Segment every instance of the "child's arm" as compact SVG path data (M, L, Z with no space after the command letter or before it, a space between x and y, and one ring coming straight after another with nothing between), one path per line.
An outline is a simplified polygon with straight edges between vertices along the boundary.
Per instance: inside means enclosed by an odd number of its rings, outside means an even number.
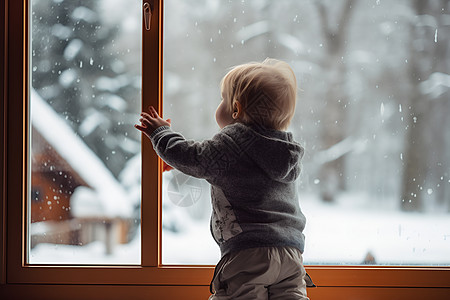
M190 140L186 140L181 134L174 132L170 129L170 123L160 118L155 109L150 107L150 113L142 113L141 125L134 125L137 129L142 131L152 142L154 149L166 164L170 165L186 174L199 178L212 179L228 168L233 158L224 140L225 136L221 138L216 136L212 139L201 142L197 142Z
M174 132L168 127L160 127L151 137L152 144L156 152L167 164L188 175L213 181L219 176L229 169L234 162L235 158L225 144L220 133L210 140L205 140L201 142L190 140L186 140L180 133Z

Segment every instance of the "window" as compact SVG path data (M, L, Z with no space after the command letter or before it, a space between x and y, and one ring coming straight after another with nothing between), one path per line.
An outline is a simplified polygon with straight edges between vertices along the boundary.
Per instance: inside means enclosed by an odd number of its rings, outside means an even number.
M229 67L240 63L272 57L285 60L294 68L299 84L297 112L289 129L306 148L299 188L300 204L307 218L305 260L306 265L450 265L450 217L450 188L449 125L448 88L443 87L439 78L448 78L448 74L442 74L435 61L450 61L449 57L442 53L448 38L441 36L449 30L435 27L443 20L438 6L374 1L365 3L340 1L334 3L301 1L198 1L187 4L180 0L166 0L165 4L164 49L164 114L172 120L172 127L189 138L200 139L211 137L218 129L213 115L220 100L219 82ZM163 214L163 262L171 264L214 264L218 259L217 247L209 233L209 188L205 182L174 172L164 175ZM436 21L436 26L424 22L427 17ZM420 106L423 101L431 105ZM180 198L190 200L178 202Z
M34 148L32 143L34 137L39 137L38 132L34 132L32 126L34 121L33 116L33 101L29 101L33 97L33 63L32 42L33 28L32 19L33 4L39 0L21 1L6 0L4 4L5 14L5 47L6 57L4 66L6 75L5 90L6 97L2 106L5 110L2 116L6 123L4 141L2 150L7 159L2 162L3 179L5 183L2 187L3 199L3 208L7 206L7 211L3 211L3 219L7 215L7 228L3 234L5 243L6 255L2 258L9 263L2 265L2 285L0 289L0 295L14 295L15 297L30 298L37 293L49 299L59 299L64 292L65 298L83 299L94 294L100 294L109 299L122 299L126 297L137 299L145 298L172 299L182 295L187 299L199 299L208 297L208 285L213 272L213 267L203 264L214 264L214 257L204 262L194 255L194 260L188 261L179 255L188 243L169 247L169 234L176 233L173 229L180 224L172 221L178 216L173 213L180 214L189 211L190 216L200 216L205 219L206 214L197 205L206 202L203 192L209 188L202 182L188 183L194 188L189 190L190 198L186 198L181 202L171 200L165 192L180 191L180 185L171 184L172 179L178 175L174 172L161 174L161 165L153 151L151 145L147 140L143 140L141 145L142 155L141 220L141 247L140 260L123 264L116 262L60 261L33 262L33 257L29 256L33 251L28 252L34 244L32 229L32 210L29 206L36 202L29 200L35 197L43 197L43 204L47 205L45 197L45 189L37 190L37 184L33 185L33 178L33 161L30 161L31 154L30 150L48 146L44 143L39 144ZM296 10L313 11L310 2L295 2L295 9L291 6L293 2L285 1L234 1L225 2L221 1L151 1L143 1L133 0L126 3L140 8L138 13L142 30L141 61L142 68L140 72L142 86L130 85L129 90L139 93L142 100L142 106L154 105L164 111L164 115L173 118L175 129L185 131L186 136L197 138L210 137L216 130L215 125L207 125L208 131L189 132L190 128L201 128L202 119L211 120L211 111L215 109L219 94L217 84L227 67L240 62L256 59L260 59L280 53L278 57L285 59L294 64L299 82L306 82L301 86L304 91L300 95L300 99L312 99L313 92L322 91L327 81L332 78L320 78L315 76L318 67L327 61L316 60L316 64L311 64L305 59L318 54L323 54L326 50L326 40L321 40L318 44L309 42L318 36L320 26L312 26L321 19L321 14L326 14L326 8L333 6L333 11L347 11L341 9L351 3L352 9L358 9L363 12L370 9L377 14L365 14L359 15L360 19L378 18L387 21L378 23L381 36L389 39L390 43L400 43L400 37L395 36L394 32L399 33L404 29L405 23L391 23L388 18L384 16L382 8L389 4L374 0L370 7L364 9L356 6L356 2L350 1L345 6L343 1L317 2L324 3L317 11L303 16L300 12L297 16L289 14ZM385 297L395 295L400 298L406 295L413 297L444 297L449 292L448 274L449 268L445 266L424 267L407 265L409 261L403 266L359 266L350 261L348 266L335 266L336 260L331 259L327 261L318 261L333 265L319 265L313 259L307 269L314 279L319 288L310 291L311 297L315 299L326 299L343 291L349 296L364 297L369 294ZM380 64L374 63L375 69L368 68L368 64L373 62L368 54L373 50L371 38L355 29L357 34L356 40L360 39L364 46L360 52L354 53L346 53L343 58L355 57L367 65L361 65L367 72L354 73L352 79L357 82L351 88L360 88L353 92L361 94L365 92L379 93L374 102L367 101L353 105L348 104L345 109L352 110L361 110L360 119L370 119L370 123L377 124L383 128L396 122L401 122L397 107L392 104L395 99L410 99L411 97L404 98L396 94L383 94L383 86L399 76L395 72L397 60L393 62L391 73L380 82L375 81L376 77L371 71L379 71ZM319 136L317 130L325 120L319 116L320 106L326 103L320 99L325 99L324 93L321 98L313 102L312 110L297 111L297 119L295 124L302 124L296 133L307 148L315 145L319 150L330 149L330 151L322 151L322 159L341 153L345 153L346 143L359 146L353 149L353 168L357 170L358 154L362 157L365 147L358 141L342 139L347 142L340 145L336 148L325 147L319 148L319 144L306 138L304 132L316 132L312 137ZM66 5L80 3L88 10L83 9L76 12L75 6L66 16L79 17L81 22L74 27L84 25L82 20L94 16L88 11L94 11L91 7L100 3L105 3L114 6L117 1L82 1L52 0L53 4ZM431 91L427 95L435 95L445 97L445 81L440 80L449 72L440 71L431 73L436 80L432 81L421 79L424 84L417 84L425 91ZM305 165L305 173L300 188L312 193L318 193L320 186L327 180L310 172L311 166ZM62 160L58 166L65 168L50 170L50 185L55 180L55 184L61 185L57 178L67 176L82 181L82 176L78 175L65 165L66 161ZM430 45L441 45L439 41L444 41L449 34L445 34L446 27L442 25L433 29ZM305 28L311 29L300 43L292 38L295 23L303 24ZM63 69L57 81L76 87L78 77L71 72L65 74ZM216 28L214 35L203 36L202 31L207 30L213 30L214 26L210 25L218 15L209 13L213 11L223 14L221 28ZM253 57L241 57L238 62L236 54L253 44L256 48L265 49L263 52L247 53ZM202 93L202 99L205 95L212 100L201 107L194 102L200 100L195 92L200 90L200 82L202 87L207 86L208 90ZM143 19L144 13L143 7L145 3L149 3L149 8L152 13L151 20L151 26L148 30ZM361 181L352 181L352 189L359 185L363 189L367 175L353 171L352 175ZM184 36L189 25L194 27L188 32L190 36L182 39L184 46L176 49L171 37ZM205 58L202 66L195 61L185 59L183 52L198 53L194 51L200 51L197 56ZM82 68L96 67L97 58L92 57L92 66L90 56L82 60ZM279 22L285 24L283 30L276 34L267 32L268 28ZM440 188L427 186L423 194L434 196L441 192ZM196 126L184 126L188 121L178 116L183 109L187 112L185 116L197 116L189 121ZM402 104L401 109L405 122L408 118L414 122L414 115L410 116L408 111L409 107ZM176 21L176 17L185 22L171 29L180 32L170 33L168 28L171 21ZM391 131L382 135L378 134L375 139L384 138L390 141L400 137L400 133L390 137ZM383 170L384 174L391 174L390 164L394 159L395 154L389 154L387 159L390 163L382 165L390 168ZM369 76L372 83L365 91L360 87L366 87L359 82L364 80L361 76ZM345 128L359 128L358 119L349 119ZM69 123L77 120L70 114L63 114L64 108L60 114L64 116L63 121ZM409 3L398 2L389 14L406 7ZM52 209L62 204L63 199L52 199ZM66 30L54 23L56 33L62 36ZM71 57L81 45L76 41L71 53L67 53L67 57ZM192 76L201 72L206 77L210 77L211 81L201 82L205 78ZM391 151L406 159L406 152L395 152L400 150L394 147ZM264 12L263 18L249 13L252 10ZM255 27L242 22L247 14ZM446 126L433 126L433 133L446 133L438 130ZM177 241L189 235L172 235L173 241ZM303 124L302 118L313 117L314 122ZM356 135L357 138L369 136L373 141L373 131L362 135ZM372 157L364 162L370 162L375 159L381 159L379 165L383 162L384 157ZM305 50L297 55L303 59L298 59L292 48L294 44L294 49ZM329 204L329 212L334 207L342 204L338 198L336 204ZM62 185L70 196L70 189L76 190L74 186L68 186ZM230 37L239 33L240 38L230 43ZM175 100L183 93L184 102L178 104ZM309 51L309 44L314 45L320 52ZM129 66L124 66L119 63L114 68L125 70ZM35 214L37 222L43 221L43 215ZM217 42L222 44L214 50L209 47ZM93 79L89 84L94 84L98 89L98 79ZM376 148L389 145L382 142L375 144ZM193 51L190 47L195 44L203 46ZM80 68L80 60L76 60L77 64L71 69ZM110 99L105 105L114 105L114 99ZM378 114L372 114L362 108L369 108ZM45 69L46 64L36 66L36 73L41 67ZM123 30L123 26L115 29L113 24L111 31ZM355 42L355 39L347 39L344 44ZM185 15L181 17L176 15L184 9ZM208 231L202 224L196 224L203 230ZM164 41L164 53L163 50L163 33L167 36ZM312 161L312 157L306 157L305 162ZM59 153L52 153L52 158L57 157ZM101 93L92 93L95 97L99 97ZM203 236L211 240L206 231ZM389 50L384 49L386 56L390 54ZM303 108L306 104L299 103L299 108ZM309 83L314 89L306 89ZM417 120L418 124L422 117L417 115ZM289 16L284 21L284 17L288 11ZM179 56L174 55L175 50L179 51ZM113 88L120 86L115 84L108 87ZM186 181L190 178L181 178L180 181ZM381 189L381 194L390 190ZM308 216L307 207L302 207ZM188 102L196 105L184 106ZM439 185L447 190L443 182ZM409 7L407 12L414 16ZM193 43L189 43L190 37L194 39ZM187 195L181 188L181 195ZM170 251L178 257L171 257ZM412 58L408 58L408 64L412 62ZM166 65L163 71L163 58ZM292 51L295 56L288 57ZM449 162L448 158L440 163ZM418 16L430 13L422 12ZM166 25L163 31L163 19ZM127 100L137 96L133 94ZM379 186L375 186L375 195ZM315 200L311 199L311 208ZM61 202L55 205L53 200ZM347 202L342 205L354 205ZM139 74L135 74L131 77L136 78ZM423 213L417 212L412 214L419 215ZM424 29L431 30L429 25ZM400 51L399 56L406 54ZM163 14L163 10L167 10L167 14ZM211 23L203 23L209 19ZM262 40L257 37L266 36ZM427 289L417 289L418 286ZM401 18L408 18L404 14ZM282 42L276 40L281 37ZM270 40L270 44L263 42ZM44 80L51 80L50 76ZM110 23L113 19L107 18ZM437 87L428 84L434 83ZM445 164L439 167L446 168ZM63 39L61 43L68 42ZM440 113L445 111L437 109ZM350 65L350 60L345 62ZM386 45L380 42L378 45ZM325 75L331 75L330 71ZM444 181L449 179L445 176ZM53 14L55 18L59 15ZM270 20L266 22L257 21ZM231 36L225 38L226 34ZM333 152L339 150L344 152ZM402 228L400 232L405 233ZM419 34L420 30L414 33ZM98 123L99 119L94 118ZM441 224L435 227L440 228ZM203 18L195 16L197 14ZM188 56L192 59L193 55Z
M28 205L30 213L28 227L29 249L27 259L28 264L140 264L140 170L141 162L140 136L133 127L141 108L140 98L141 80L141 2L115 1L113 5L105 1L73 1L31 0L30 5L30 58L29 71L30 139L28 143L30 156L31 192Z
M129 130L137 119L141 106L158 105L159 86L158 81L159 63L159 2L151 1L153 12L151 30L142 30L143 18L143 1L130 2L116 1L112 3L100 0L60 1L34 0L7 2L8 36L24 37L7 40L8 110L4 116L18 116L8 118L7 149L8 164L6 169L8 205L8 236L23 237L7 240L8 267L7 274L8 283L143 284L176 284L177 276L161 275L158 257L158 160L151 154L142 158L143 176L147 183L142 187L142 198L149 199L140 205L140 183L137 190L133 189L140 180L140 166L134 176L120 176L126 165L139 165L141 144L135 130ZM96 194L102 189L109 197L107 201L116 196L129 205L117 208L100 205ZM78 221L71 202L78 192L83 222ZM108 217L89 217L84 214L104 212L112 208L117 211ZM137 245L128 253L127 242L133 236L137 236ZM91 239L87 247L74 245L81 239ZM83 165L89 170L103 170L104 174L86 174ZM114 179L127 192L118 192ZM52 223L46 223L53 210L60 211L51 217ZM29 201L38 194L43 202ZM110 128L105 128L103 122L114 122ZM145 153L151 153L145 141L143 147ZM118 234L125 235L123 248ZM104 136L95 135L95 130L103 131ZM13 166L11 162L21 162L21 166ZM40 206L48 210L42 215ZM126 212L127 218L116 214ZM119 182L122 177L129 183ZM112 185L100 186L108 181ZM69 144L61 144L58 138ZM105 169L110 171L109 180ZM145 237L139 244L140 235ZM54 228L46 225L57 224Z

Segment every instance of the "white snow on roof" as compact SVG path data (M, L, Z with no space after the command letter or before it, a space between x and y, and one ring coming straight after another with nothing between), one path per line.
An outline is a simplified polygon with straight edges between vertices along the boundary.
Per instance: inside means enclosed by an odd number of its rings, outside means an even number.
M75 192L71 199L71 211L74 216L82 217L87 215L101 217L129 217L132 215L133 207L128 195L120 184L97 156L57 113L37 94L35 90L31 89L31 118L33 126L47 141L93 189L89 199L84 199L82 195L86 195L86 189L81 193Z

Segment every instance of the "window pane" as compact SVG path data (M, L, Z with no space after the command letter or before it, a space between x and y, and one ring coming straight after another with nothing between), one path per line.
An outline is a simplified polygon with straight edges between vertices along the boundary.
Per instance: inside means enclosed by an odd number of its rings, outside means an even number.
M373 1L251 1L196 1L166 0L165 4L164 79L164 115L171 119L174 130L182 132L186 138L199 140L212 137L219 129L215 123L214 112L220 101L219 82L230 66L271 57L287 61L295 71L299 86L296 114L289 129L306 150L301 178L298 183L300 205L307 218L305 264L450 265L450 134L449 69L450 61L448 48L450 35L445 19L449 2ZM209 233L210 202L206 182L185 177L172 171L164 173L163 218L163 262L167 264L215 264L219 257L219 250Z
M31 264L140 264L140 134L132 127L139 115L141 104L141 1L135 0L32 0L30 16L31 31L30 50L30 112L29 191L28 212L29 246L27 260Z

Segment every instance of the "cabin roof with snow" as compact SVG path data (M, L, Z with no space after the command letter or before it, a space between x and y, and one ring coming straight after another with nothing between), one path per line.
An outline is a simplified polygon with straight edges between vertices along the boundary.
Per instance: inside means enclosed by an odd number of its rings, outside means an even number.
M84 187L77 188L71 198L71 206L72 214L77 217L120 217L127 218L131 216L133 211L133 204L125 190L120 183L112 174L97 156L72 129L53 109L50 105L37 94L38 93L31 88L31 118L33 127L46 141L53 149L90 188Z

